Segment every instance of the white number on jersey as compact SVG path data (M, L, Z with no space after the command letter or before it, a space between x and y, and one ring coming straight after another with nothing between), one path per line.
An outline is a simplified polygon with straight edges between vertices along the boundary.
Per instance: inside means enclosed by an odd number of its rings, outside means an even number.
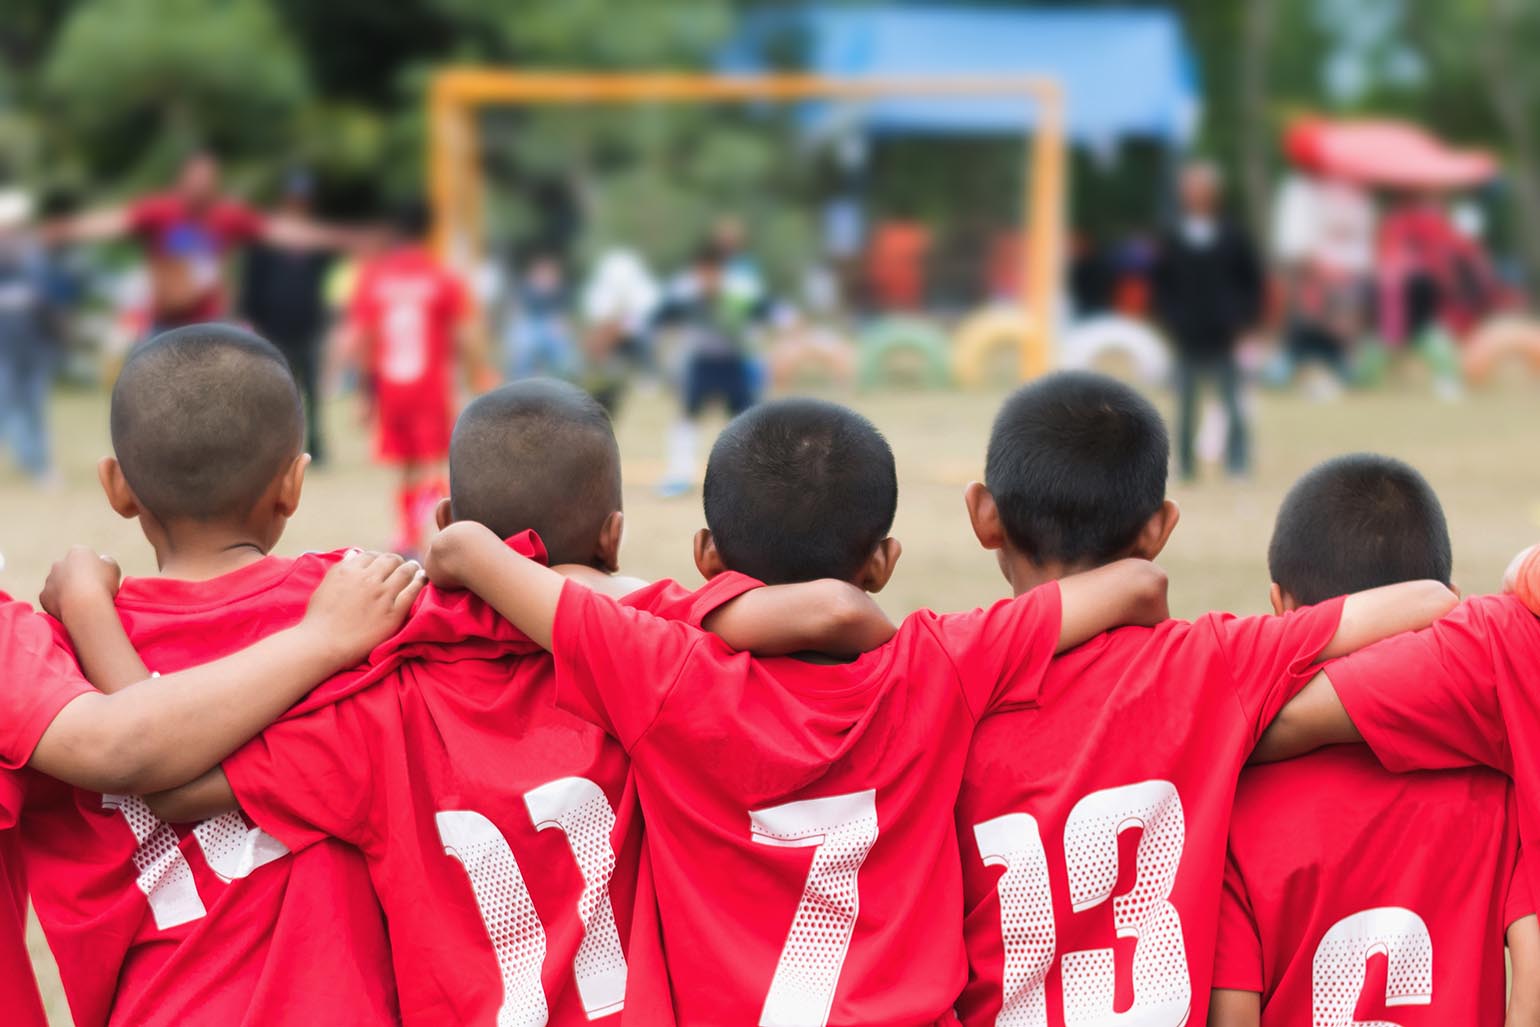
M753 842L778 847L813 847L815 851L804 889L762 1009L760 1027L822 1027L827 1023L833 998L859 911L858 872L879 834L874 789L796 802L749 812Z
M1313 955L1313 1027L1398 1027L1392 1021L1358 1021L1353 1017L1366 981L1368 959L1375 954L1383 954L1389 959L1385 1003L1389 1007L1431 1004L1433 955L1431 935L1420 915L1403 907L1379 907L1361 911L1340 920L1327 931Z
M1191 988L1180 916L1169 900L1185 843L1185 817L1176 788L1170 781L1152 780L1093 792L1076 803L1065 823L1064 849L1072 909L1081 913L1111 900L1115 935L1134 939L1132 1007L1121 1013L1114 1011L1115 968L1113 948L1063 953L1061 961L1064 1019L1069 1027L1110 1027L1117 1024L1137 1024L1141 1027L1181 1027L1191 1009ZM1007 868L997 884L1005 958L1002 1003L996 1022L999 1027L1048 1027L1046 981L1057 947L1049 867L1036 818L1015 812L975 825L974 830L984 865ZM1143 828L1136 858L1136 880L1126 895L1111 895L1119 875L1118 840L1124 829Z
M426 317L422 299L412 293L402 300L387 303L381 318L381 335L380 373L385 380L393 382L412 382L422 376L427 364Z
M146 896L157 928L163 931L207 916L191 868L182 852L175 829L156 818L142 798L134 796L103 795L103 807L121 813L138 843L132 859L139 872L135 883ZM226 884L251 874L255 869L289 854L283 844L260 830L248 828L239 813L230 812L198 824L193 833L210 869Z
M516 859L506 839L491 821L476 811L460 810L436 813L437 827L446 852L465 867L500 970L504 992L496 1027L537 1027L547 1022L548 1006L540 976L546 953L546 934ZM576 909L585 933L573 962L573 972L587 1019L594 1020L622 1011L628 973L609 894L609 884L617 862L610 840L617 817L600 787L581 776L550 781L524 794L525 803L536 830L559 829L566 837L585 885Z

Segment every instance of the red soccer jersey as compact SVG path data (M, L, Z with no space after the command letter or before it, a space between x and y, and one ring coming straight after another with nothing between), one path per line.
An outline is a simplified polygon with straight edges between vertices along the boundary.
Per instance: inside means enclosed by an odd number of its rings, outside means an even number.
M980 723L956 811L965 890L965 929L971 975L957 1008L964 1024L1068 1025L1112 1022L1122 1015L1139 1024L1205 1024L1229 817L1239 770L1267 724L1306 680L1305 671L1335 634L1343 607L1341 599L1284 616L1237 618L1223 614L1111 632L1056 659L1048 671L1036 709L1000 714Z
M968 742L979 717L1004 703L1031 702L1060 632L1059 597L1056 585L972 613L944 616L923 612L908 617L891 643L849 664L826 666L734 653L705 632L646 616L569 583L562 594L554 634L560 704L605 729L629 751L647 826L647 847L657 884L666 958L680 1024L918 1024L950 1021L950 1007L965 978L957 847L950 821Z
M5 1021L21 1027L44 1027L46 1022L25 940L27 894L17 828L23 805L26 776L20 771L30 759L42 735L65 705L92 688L81 676L71 655L57 643L47 622L32 613L31 608L0 591L0 994L6 997Z
M1428 629L1390 639L1330 665L1327 674L1353 722L1385 767L1398 772L1484 765L1508 774L1515 783L1521 839L1528 854L1540 851L1540 687L1540 620L1512 596L1479 596L1465 600L1455 610ZM1540 860L1525 858L1531 893L1540 894Z
M150 259L154 289L152 319L159 327L218 319L224 314L225 298L221 280L224 259L232 247L261 235L265 222L260 214L244 205L230 200L217 200L204 210L194 211L176 194L162 194L144 198L128 207L129 230L142 240Z
M383 430L414 412L434 413L442 420L450 411L455 329L466 311L468 300L457 278L423 248L412 246L390 251L370 261L361 270L350 307L350 321L369 341L369 368L376 392Z
M1262 994L1262 1027L1392 1021L1405 1027L1502 1027L1506 1017L1504 934L1508 923L1534 912L1526 881L1517 880L1519 847L1508 779L1483 767L1397 776L1385 770L1364 746L1335 746L1296 760L1250 768L1240 778L1231 828L1213 986Z
M56 958L77 1027L218 1024L380 1024L394 1021L394 992L384 928L362 858L341 843L318 844L292 857L277 841L233 813L194 825L163 825L137 797L109 796L72 789L37 775L33 781L21 830L33 901ZM271 557L207 582L130 577L123 582L116 604L128 634L151 671L172 672L221 658L298 621L323 574L341 553L290 559Z
M388 921L406 1025L583 1024L626 1011L626 1021L652 1026L666 1021L669 1004L652 915L632 918L638 901L654 903L650 888L637 889L643 825L625 753L599 729L556 708L553 662L478 601L429 589L393 652L410 658L380 684L273 728L225 762L225 771L246 813L295 851L330 835L362 849ZM697 595L664 581L626 597L626 605L694 623L753 583L741 578L708 585ZM638 948L650 950L639 977ZM341 679L323 687L321 693L350 685Z

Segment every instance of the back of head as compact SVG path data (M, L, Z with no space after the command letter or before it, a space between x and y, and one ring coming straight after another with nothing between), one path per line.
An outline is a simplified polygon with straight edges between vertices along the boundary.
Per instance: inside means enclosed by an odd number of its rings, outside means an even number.
M244 518L271 484L286 471L303 447L304 423L299 393L284 357L271 344L248 331L212 322L167 331L131 352L112 391L110 422L112 444L125 478L142 508L164 523L186 520L208 521Z
M1269 569L1273 582L1302 605L1314 604L1337 596L1404 581L1431 579L1447 584L1451 581L1452 551L1445 518L1436 494L1418 471L1397 459L1371 454L1351 454L1327 460L1302 476L1287 493L1279 510L1269 550Z
M711 452L704 484L705 517L725 566L771 584L830 578L854 581L891 528L898 498L894 457L886 440L866 418L840 405L812 399L783 399L762 404L735 418L720 435Z
M531 528L541 536L552 563L591 563L604 521L622 506L619 452L609 417L601 405L579 387L550 379L531 379L502 386L477 398L463 411L456 425L450 448L451 505L454 519L480 522L503 538Z
M988 447L985 482L999 510L1004 531L1011 545L1035 562L1078 565L1103 563L1125 552L1165 500L1170 445L1164 424L1157 410L1135 390L1107 376L1088 372L1059 372L1024 386L1007 398L996 417Z

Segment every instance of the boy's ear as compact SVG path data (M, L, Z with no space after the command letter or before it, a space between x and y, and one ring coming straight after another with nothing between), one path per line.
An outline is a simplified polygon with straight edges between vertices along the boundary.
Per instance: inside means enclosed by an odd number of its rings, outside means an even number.
M880 592L891 578L902 551L901 545L897 539L891 536L882 540L873 551L855 583L859 587L870 593Z
M1271 582L1269 593L1270 603L1275 614L1280 615L1287 613L1298 607L1297 602L1276 582Z
M97 463L98 478L109 505L119 516L129 519L137 517L141 512L137 499L129 485L116 458L111 456L104 456Z
M601 569L611 574L619 572L619 554L623 538L624 524L623 512L616 510L609 514L601 527L594 556L597 564Z
M983 482L973 481L966 486L964 496L969 518L975 535L982 547L988 550L998 550L1004 547L1006 539L998 508L993 496Z
M1176 502L1168 498L1164 500L1160 507L1147 521L1138 534L1132 555L1148 560L1154 560L1161 553L1175 529L1180 518L1180 509Z
M450 497L443 497L436 505L434 518L437 529L441 531L449 526L453 522L452 503Z
M308 453L300 453L281 474L276 499L276 504L279 514L286 518L292 517L297 510L302 492L305 473L312 459Z
M713 535L709 529L701 528L694 537L694 558L696 567L704 579L709 580L727 570L724 562L716 547Z

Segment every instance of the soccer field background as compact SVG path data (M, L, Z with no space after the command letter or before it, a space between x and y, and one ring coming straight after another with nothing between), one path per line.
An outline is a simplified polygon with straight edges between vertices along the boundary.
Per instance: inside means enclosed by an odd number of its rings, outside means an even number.
M1227 482L1215 471L1197 485L1172 484L1183 518L1161 562L1170 574L1172 612L1187 617L1216 607L1251 614L1267 609L1266 547L1276 508L1289 483L1315 462L1338 453L1368 449L1404 458L1426 473L1444 503L1454 542L1456 583L1469 593L1495 590L1507 560L1521 547L1540 539L1540 383L1516 381L1457 403L1438 403L1412 382L1319 405L1292 393L1259 393L1255 405L1256 471L1247 482ZM895 533L905 548L896 575L880 601L895 618L923 605L949 610L979 605L1007 594L992 557L971 536L961 498L964 485L981 474L989 424L1004 392L890 391L835 397L858 407L888 435L896 454L901 487ZM96 483L94 463L109 450L105 395L95 392L60 392L52 414L63 481L54 491L34 491L8 469L0 471L0 589L34 602L50 565L71 543L85 543L117 557L128 574L154 573L153 555L133 522L119 520L107 506ZM667 393L640 391L630 397L617 424L624 464L627 529L622 568L635 575L697 581L690 555L691 536L703 523L698 493L665 501L652 490L663 469L665 431L674 411ZM349 401L337 401L326 409L333 459L308 477L300 510L280 543L279 552L386 544L392 524L391 476L370 462L368 438ZM54 1022L70 1022L43 946L34 931L32 939ZM1152 396L1168 415L1170 398L1162 391Z

